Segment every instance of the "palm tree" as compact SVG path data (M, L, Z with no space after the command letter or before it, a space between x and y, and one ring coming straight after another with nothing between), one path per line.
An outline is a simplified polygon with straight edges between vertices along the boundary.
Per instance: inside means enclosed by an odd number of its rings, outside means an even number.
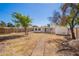
M15 23L20 23L21 25L22 26L23 26L25 30L25 34L29 34L27 32L27 28L31 22L31 18L28 16L26 16L16 12L15 12L12 14L13 18L17 19L13 21L15 21Z

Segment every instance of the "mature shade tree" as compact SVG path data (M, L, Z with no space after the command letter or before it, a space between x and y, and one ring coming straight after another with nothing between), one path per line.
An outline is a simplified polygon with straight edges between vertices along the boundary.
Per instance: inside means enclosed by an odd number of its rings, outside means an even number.
M71 33L72 35L72 39L76 39L74 31L74 27L79 24L79 4L73 3L68 3L66 4L67 3L63 4L61 8L63 13L62 12L62 16L61 23L64 23L61 25L65 24L63 25L69 25L70 27Z
M50 27L50 24L47 24L47 27Z
M15 27L12 23L8 22L7 25L7 27Z
M15 27L19 28L21 25L20 23L15 23Z
M51 24L55 23L54 24L58 25L61 17L59 12L55 11L53 14L53 16L49 17L49 21L51 22Z
M6 27L6 23L3 21L1 21L0 24L1 27Z
M12 17L16 19L15 21L14 19L15 23L20 23L21 25L22 26L23 26L25 30L25 34L29 34L27 33L27 29L32 20L31 19L29 16L26 16L16 12L15 11L12 15Z

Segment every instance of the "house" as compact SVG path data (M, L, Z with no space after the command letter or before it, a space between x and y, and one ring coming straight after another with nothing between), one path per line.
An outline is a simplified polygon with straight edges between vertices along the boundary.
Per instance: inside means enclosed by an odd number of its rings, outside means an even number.
M51 28L46 26L42 26L40 27L37 26L33 27L33 32L41 32L50 33L51 32Z
M62 35L68 35L68 28L60 26L50 26L52 27L44 26L39 27L37 26L33 26L32 29L33 32L39 32L46 33L50 33Z

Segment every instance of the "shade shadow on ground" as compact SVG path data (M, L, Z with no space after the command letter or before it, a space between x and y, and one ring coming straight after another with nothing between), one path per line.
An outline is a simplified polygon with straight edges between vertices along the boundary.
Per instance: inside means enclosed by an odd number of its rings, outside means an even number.
M18 38L25 36L23 35L14 35L10 36L1 36L0 38L0 42L6 40Z

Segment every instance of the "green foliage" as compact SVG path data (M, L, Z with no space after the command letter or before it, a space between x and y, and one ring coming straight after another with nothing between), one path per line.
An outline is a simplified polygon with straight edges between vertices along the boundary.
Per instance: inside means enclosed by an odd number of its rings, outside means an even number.
M9 22L8 24L7 22L7 27L14 27L14 25L13 24Z
M15 21L15 23L19 23L18 24L20 23L23 27L28 27L31 22L31 20L29 16L26 16L16 12L15 12L12 14L13 18L17 19L13 21Z
M75 21L75 25L79 25L79 17L77 17Z
M50 27L50 24L47 24L48 27Z
M68 25L74 27L76 27L74 26L79 24L79 18L78 20L79 16L77 16L79 12L79 4L73 4L75 3L65 4L67 3L63 4L62 8L61 8L63 11L63 15L66 17L65 22L66 27ZM63 20L62 18L61 22ZM68 10L68 8L69 8L69 9ZM70 12L67 12L68 11ZM63 17L63 16L62 15L62 17ZM63 24L62 23L62 25L63 25Z
M61 9L62 9L62 11L63 13L62 13L63 14L62 17L63 19L61 20L62 25L64 24L64 25L66 25L66 26L69 25L70 26L71 34L72 34L72 39L76 39L76 37L75 37L74 28L76 25L79 25L79 4L76 4L76 3L70 3L68 4L68 3L67 4L65 3L62 7ZM66 18L63 18L63 17L66 17ZM65 21L63 22L63 20ZM64 22L66 22L64 23ZM65 19L65 20L64 19Z
M16 12L15 11L12 15L12 17L16 19L16 20L13 21L16 23L16 24L18 28L20 24L23 28L24 27L25 30L25 34L29 34L27 32L28 29L27 28L30 24L32 20L31 19L29 16L26 16Z
M0 24L1 27L6 27L6 23L3 21L1 21Z
M20 27L22 25L19 23L15 23L15 27Z

